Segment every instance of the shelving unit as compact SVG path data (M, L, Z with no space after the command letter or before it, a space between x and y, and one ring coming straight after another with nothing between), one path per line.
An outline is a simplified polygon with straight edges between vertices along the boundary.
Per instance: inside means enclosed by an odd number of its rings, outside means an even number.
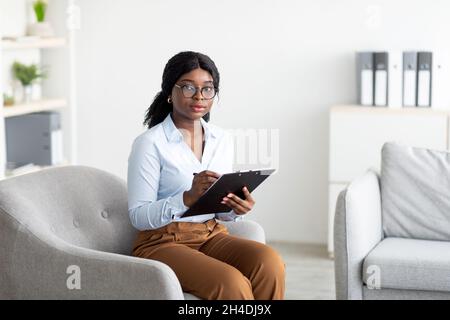
M333 230L335 209L337 198L340 192L346 188L349 183L362 174L370 167L380 171L381 159L381 148L385 142L394 141L412 146L441 150L450 150L450 110L420 107L391 108L385 107L366 107L354 105L341 105L331 107L329 118L329 182L328 246L329 256L333 256L334 248Z
M61 115L61 127L63 134L63 148L64 160L54 166L76 164L76 119L75 86L74 31L67 29L66 25L68 17L67 13L69 4L74 4L73 0L50 1L45 19L50 22L55 31L55 37L26 37L24 33L28 18L31 3L27 0L9 0L0 10L0 20L8 21L2 25L9 30L0 30L0 180L22 174L47 168L53 166L44 166L24 167L18 170L7 171L7 156L5 122L7 118L15 117L37 112L48 111L58 111ZM40 99L24 103L19 102L12 106L3 106L3 93L5 89L4 79L9 76L8 71L11 66L11 62L16 59L20 62L29 64L31 60L35 63L49 67L48 77L42 81L42 95ZM25 61L21 61L25 57Z

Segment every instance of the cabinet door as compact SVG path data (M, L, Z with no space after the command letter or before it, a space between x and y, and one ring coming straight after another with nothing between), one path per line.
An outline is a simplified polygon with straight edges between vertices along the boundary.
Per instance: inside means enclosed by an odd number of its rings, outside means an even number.
M332 111L330 115L330 146L329 181L335 183L349 182L370 168L380 169L381 155L381 148L385 142L393 141L412 146L443 150L447 149L447 139L449 139L447 129L447 115L429 110L422 112L382 112L374 110L376 112L362 111Z
M337 200L339 193L347 187L347 184L329 184L329 199L328 204L329 202L328 219L328 252L330 257L333 257L334 247L334 221L335 211Z

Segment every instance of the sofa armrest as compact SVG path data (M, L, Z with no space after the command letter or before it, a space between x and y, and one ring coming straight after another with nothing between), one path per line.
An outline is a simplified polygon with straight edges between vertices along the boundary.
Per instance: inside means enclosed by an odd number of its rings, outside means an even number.
M257 241L265 244L265 234L264 230L261 225L254 221L248 220L239 220L234 222L234 221L230 222L226 221L220 221L218 222L226 226L230 234L247 239Z
M362 299L362 292L363 284L362 279L363 261L368 254L381 240L383 236L381 214L381 203L379 179L375 171L369 170L362 176L353 181L346 190L342 191L338 198L336 208L334 230L335 264L336 299Z
M1 277L0 299L184 299L180 284L174 272L166 265L157 261L88 249L72 245L52 235L29 229L8 215L2 214L0 221L2 225L0 238L5 240L0 253L5 253L0 262ZM79 282L80 288L75 287Z

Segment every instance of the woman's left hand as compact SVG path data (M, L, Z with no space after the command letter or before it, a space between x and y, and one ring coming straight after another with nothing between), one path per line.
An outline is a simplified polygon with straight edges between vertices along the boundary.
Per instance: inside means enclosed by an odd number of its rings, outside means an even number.
M246 187L243 187L243 192L246 198L244 200L232 193L230 193L225 197L223 199L221 203L225 204L231 208L236 214L241 215L248 213L253 207L255 203L255 202L250 193Z

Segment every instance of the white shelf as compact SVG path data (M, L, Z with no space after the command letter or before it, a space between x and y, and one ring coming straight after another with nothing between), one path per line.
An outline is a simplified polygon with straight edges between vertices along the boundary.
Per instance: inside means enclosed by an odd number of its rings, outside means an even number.
M43 99L37 101L31 102L27 104L20 104L11 106L3 107L3 114L5 118L22 115L37 112L53 110L61 109L67 106L67 101L64 99Z
M41 38L30 40L21 40L17 41L11 40L1 40L1 46L2 50L28 49L33 49L54 48L58 48L66 46L66 39L61 37L53 37L49 38Z

